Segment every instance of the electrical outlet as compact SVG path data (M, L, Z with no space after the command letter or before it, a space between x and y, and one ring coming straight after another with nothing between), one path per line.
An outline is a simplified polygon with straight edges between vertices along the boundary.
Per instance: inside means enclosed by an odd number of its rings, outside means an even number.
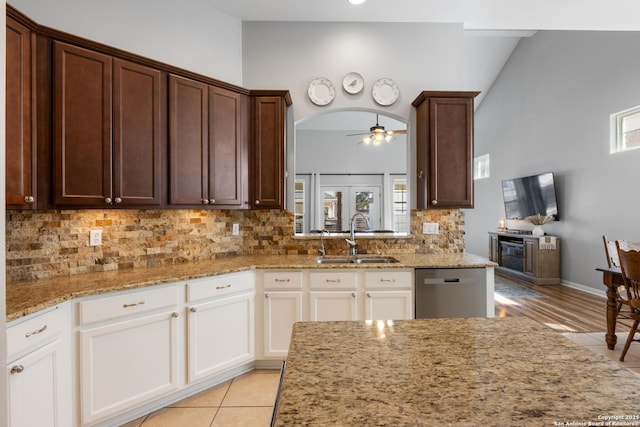
M232 235L236 236L239 235L239 225L238 223L234 223L232 227Z
M98 246L102 245L102 230L90 230L90 240L89 242L90 246Z
M435 235L439 234L439 224L437 223L423 223L423 234L428 235Z

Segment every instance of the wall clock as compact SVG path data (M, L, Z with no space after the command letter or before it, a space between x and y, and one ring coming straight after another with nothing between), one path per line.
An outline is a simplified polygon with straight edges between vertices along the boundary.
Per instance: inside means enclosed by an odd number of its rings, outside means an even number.
M362 91L364 87L364 79L359 73L355 72L350 73L346 74L343 80L343 88L347 93L352 94L356 94Z
M310 99L315 105L322 106L329 104L333 100L335 96L335 88L333 83L328 78L320 77L322 78L317 78L311 81L308 90L308 95Z
M387 106L391 105L397 101L399 94L399 90L397 85L395 81L389 78L381 78L375 82L373 86L372 93L375 102L382 106Z

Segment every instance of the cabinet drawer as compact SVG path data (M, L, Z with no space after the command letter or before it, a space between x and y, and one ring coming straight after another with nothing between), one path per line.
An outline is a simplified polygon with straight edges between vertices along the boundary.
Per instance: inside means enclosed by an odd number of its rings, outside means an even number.
M400 288L405 289L410 289L412 284L412 273L409 271L376 271L372 272L364 272L365 282L365 289L379 289L386 288L384 289L392 288L396 289Z
M263 286L265 290L278 289L302 289L302 273L299 271L269 271L263 273Z
M160 308L176 305L178 302L178 294L176 285L159 288L122 294L80 302L78 305L79 319L80 325L117 318L128 315L148 312Z
M337 271L338 272L331 271L333 272L314 272L310 273L310 283L311 289L356 289L357 283L357 273L353 272Z
M46 312L24 321L9 326L7 330L7 349L8 359L15 355L28 349L39 345L64 332L69 325L68 310L66 306L57 306L52 310Z
M254 291L254 277L252 272L243 272L243 273L223 275L194 280L187 283L187 301L191 302L204 299L211 298L243 291Z

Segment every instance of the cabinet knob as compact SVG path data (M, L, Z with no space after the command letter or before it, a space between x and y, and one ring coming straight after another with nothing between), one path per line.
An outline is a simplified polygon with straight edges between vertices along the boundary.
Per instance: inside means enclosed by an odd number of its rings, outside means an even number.
M268 298L270 296L268 295L270 294L266 293L264 294L265 298Z
M366 296L370 298L372 297L371 294L372 293L366 293Z
M215 204L216 203L215 199L210 199L209 204Z
M195 307L191 307L190 310L190 312L194 313L197 312L197 308Z
M202 204L206 205L209 204L209 200L207 199L202 199Z
M118 204L122 203L122 199L120 197L116 197L115 200L114 200L116 204Z
M24 199L25 203L33 203L35 202L35 198L32 196L25 196Z
M421 171L423 170L419 171L418 176L419 179L422 179L424 175L423 171Z
M259 199L258 201L257 199L255 202L256 205L259 205L260 203Z
M104 200L106 204L110 204L112 203L112 199L110 197L106 197Z
M171 316L174 318L178 318L179 316L180 315L176 312L173 312Z
M354 298L356 297L356 293L354 292L350 295Z
M434 200L431 201L432 205L437 205L438 203L438 201L434 199Z
M14 374L23 372L24 368L24 366L22 365L16 365L12 367L10 371L11 374Z

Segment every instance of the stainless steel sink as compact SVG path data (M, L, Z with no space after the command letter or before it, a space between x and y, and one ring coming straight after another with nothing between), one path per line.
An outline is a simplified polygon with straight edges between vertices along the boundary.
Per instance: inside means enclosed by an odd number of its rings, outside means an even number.
M321 264L358 264L381 263L395 263L399 262L396 258L388 256L377 256L365 255L359 256L347 256L325 257L320 257L316 258L316 263Z

